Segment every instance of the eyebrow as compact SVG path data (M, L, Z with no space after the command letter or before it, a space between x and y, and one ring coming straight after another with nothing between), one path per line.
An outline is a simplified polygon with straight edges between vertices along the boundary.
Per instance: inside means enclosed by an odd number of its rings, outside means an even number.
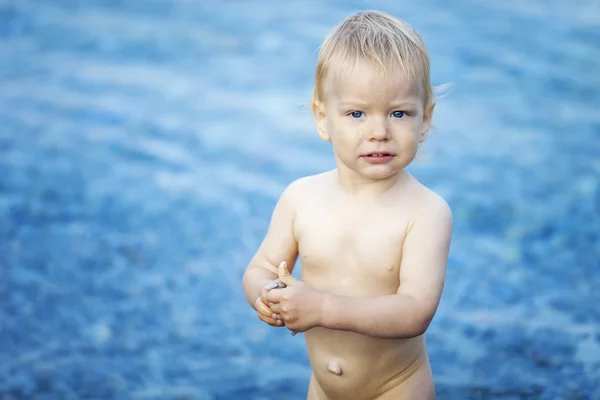
M404 101L394 102L389 105L393 108L399 108L408 106L413 107L418 104L418 101L410 100L406 100ZM360 101L344 101L339 104L340 107L351 107L353 106L363 108L368 107L368 104L364 103Z

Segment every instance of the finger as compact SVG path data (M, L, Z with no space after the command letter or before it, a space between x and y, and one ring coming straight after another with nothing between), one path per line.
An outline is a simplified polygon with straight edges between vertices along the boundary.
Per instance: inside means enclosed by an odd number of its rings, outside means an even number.
M260 298L257 298L255 305L256 311L266 316L270 316L274 313L273 312L268 305L263 302Z
M261 289L260 296L265 303L268 303L267 298L267 293L274 289L279 288L285 288L286 286L284 283L277 280L274 280L266 285L262 288Z
M266 300L265 302L266 304L275 303L279 303L281 300L284 293L285 295L287 289L277 289L279 290L274 290L267 292L266 296Z
M279 265L278 270L279 280L288 286L289 286L294 283L295 283L296 280L290 273L287 266L287 262L284 261Z
M258 314L258 318L262 321L266 323L271 326L276 327L283 327L284 325L282 320L279 320L268 317L266 317L260 314Z
M259 297L255 303L255 307L258 313L266 317L273 318L271 319L277 320L281 320L283 319L279 313L272 310L267 304L263 303L261 299Z
M275 327L283 327L283 321L266 316L263 315L259 313L257 314L259 319L268 324Z
M270 309L272 313L279 314L281 314L281 304L279 303L275 303L271 305L270 304Z

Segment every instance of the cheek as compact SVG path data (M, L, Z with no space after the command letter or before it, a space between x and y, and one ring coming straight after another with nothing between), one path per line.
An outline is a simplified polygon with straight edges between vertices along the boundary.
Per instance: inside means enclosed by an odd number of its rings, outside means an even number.
M353 120L345 116L339 116L333 119L332 118L330 129L337 136L339 141L351 145L361 138L368 134L368 124Z
M350 127L339 124L337 124L332 132L331 141L332 146L338 157L343 160L346 160L352 157L360 143L360 138L355 129L350 126Z
M356 148L360 144L361 140L361 133L355 129L340 127L338 125L338 129L333 137L333 141L336 148L347 152L352 150Z
M403 123L399 123L396 128L397 137L401 138L401 140L406 141L418 140L419 135L421 130L421 121L417 119L415 119L408 121L403 121Z

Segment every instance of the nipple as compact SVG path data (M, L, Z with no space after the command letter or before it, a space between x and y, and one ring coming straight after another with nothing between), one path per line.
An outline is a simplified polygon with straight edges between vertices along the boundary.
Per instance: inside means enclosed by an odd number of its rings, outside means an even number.
M339 361L335 360L331 360L328 364L328 371L334 374L339 376L342 375L342 372Z

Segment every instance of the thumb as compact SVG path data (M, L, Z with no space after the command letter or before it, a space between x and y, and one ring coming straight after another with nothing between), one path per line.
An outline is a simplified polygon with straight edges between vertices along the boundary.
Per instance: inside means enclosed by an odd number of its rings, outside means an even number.
M285 261L280 263L278 270L279 280L284 283L288 286L293 285L296 281L296 280L290 273L287 267L287 263Z

